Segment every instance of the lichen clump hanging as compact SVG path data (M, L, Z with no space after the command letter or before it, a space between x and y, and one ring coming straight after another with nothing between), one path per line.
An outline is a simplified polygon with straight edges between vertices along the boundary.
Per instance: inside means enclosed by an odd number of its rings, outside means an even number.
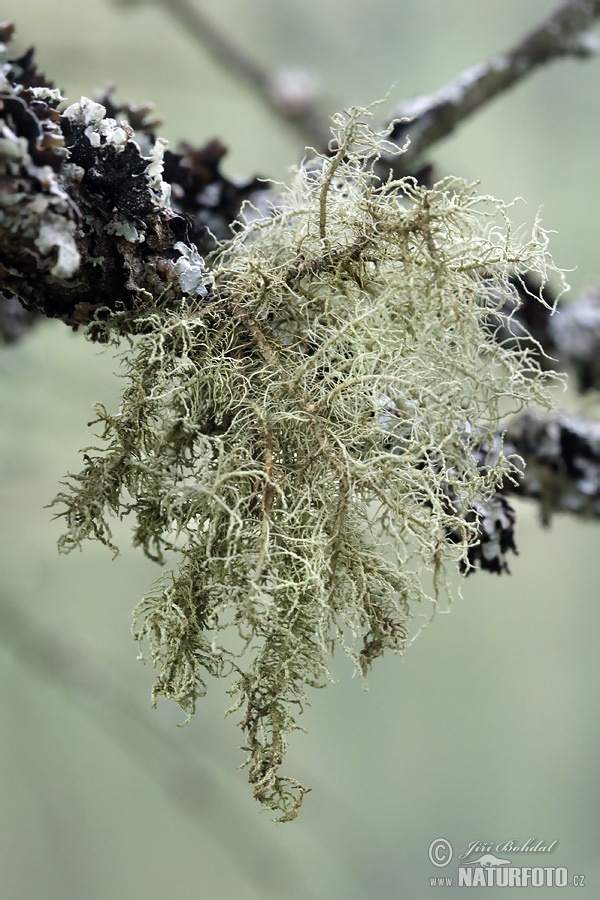
M124 356L128 381L118 413L98 407L105 447L86 451L84 469L59 497L68 528L60 547L67 551L94 537L115 550L107 515L133 517L135 540L151 558L178 563L136 607L136 635L159 670L153 694L173 698L191 715L210 675L229 679L234 711L240 709L254 796L285 819L294 818L306 788L280 773L288 739L307 700L307 689L329 681L328 659L339 642L361 672L387 650L402 650L414 605L438 591L444 571L465 557L478 532L473 507L491 497L513 468L496 441L502 415L547 398L549 376L540 371L529 347L497 341L505 301L519 272L536 272L544 284L549 263L546 236L536 222L530 235L512 231L506 207L459 180L447 179L428 190L411 179L384 181L374 175L380 154L391 149L359 110L336 118L330 155L302 164L268 216L251 215L206 271L206 294L175 310L164 296L137 323L138 334ZM482 463L482 447L495 448Z

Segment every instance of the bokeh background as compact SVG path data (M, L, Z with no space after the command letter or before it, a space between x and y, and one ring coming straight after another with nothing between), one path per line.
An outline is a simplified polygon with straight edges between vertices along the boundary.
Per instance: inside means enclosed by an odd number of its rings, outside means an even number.
M433 869L427 847L439 836L449 840L460 855L471 841L558 841L548 858L511 854L513 864L561 865L586 876L587 894L598 890L600 696L600 526L558 518L542 532L534 508L519 505L519 551L510 577L475 576L467 580L449 615L438 615L404 656L378 661L365 688L344 660L336 661L337 683L315 694L303 720L308 732L292 740L286 769L313 787L296 822L276 826L250 797L235 716L223 719L228 699L216 683L189 726L180 730L181 712L168 704L150 710L151 670L138 662L130 630L130 611L158 571L129 546L127 529L118 529L123 554L115 561L99 546L62 558L54 548L61 529L47 507L66 472L80 469L79 450L92 442L93 402L119 403L114 359L56 323L43 323L18 345L0 350L0 897L4 900L122 900L268 898L352 900L455 896L456 889L431 887L429 877L456 871ZM271 0L196 0L205 12L264 67L303 65L319 76L328 110L389 96L388 105L437 89L464 68L511 44L557 5L547 0ZM154 100L166 120L164 137L202 142L216 135L232 148L225 167L230 174L284 177L303 152L299 139L182 30L159 3L127 8L105 0L5 0L2 15L18 24L17 48L36 44L40 65L72 100L115 82L123 100ZM541 205L558 265L569 269L574 294L600 279L599 252L600 62L564 61L541 72L473 118L432 155L442 173L461 174L502 198L524 197L519 213L530 222ZM563 407L599 415L597 401L564 394L557 399ZM477 889L475 895L495 896L502 891Z

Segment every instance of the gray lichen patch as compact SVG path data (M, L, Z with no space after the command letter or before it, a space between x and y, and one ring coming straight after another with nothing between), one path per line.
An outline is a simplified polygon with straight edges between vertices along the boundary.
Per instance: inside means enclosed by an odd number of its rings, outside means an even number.
M76 273L79 266L80 257L75 238L75 212L73 205L56 172L49 166L38 166L32 158L28 141L23 137L18 137L5 120L0 123L0 170L6 177L0 197L0 212L3 230L7 237L7 244L27 248L38 257L37 267L46 270L58 281L68 280Z

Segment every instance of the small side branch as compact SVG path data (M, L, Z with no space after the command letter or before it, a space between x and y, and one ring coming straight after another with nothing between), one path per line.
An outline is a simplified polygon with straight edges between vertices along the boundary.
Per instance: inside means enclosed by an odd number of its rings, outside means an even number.
M278 117L294 127L304 142L319 148L326 148L330 136L329 119L322 115L318 107L318 93L315 82L307 71L298 69L269 70L253 59L206 15L198 5L186 0L157 0L166 12L227 71L245 85L252 88L261 101ZM131 0L118 0L123 5L133 5Z
M395 126L390 139L400 147L409 142L406 152L399 156L388 156L383 160L387 169L391 168L397 178L414 171L425 151L440 140L448 136L469 116L542 66L564 57L586 59L600 52L600 41L588 32L600 14L600 0L569 0L548 19L511 49L465 71L434 95L416 98L402 105L394 114L393 119L404 119Z

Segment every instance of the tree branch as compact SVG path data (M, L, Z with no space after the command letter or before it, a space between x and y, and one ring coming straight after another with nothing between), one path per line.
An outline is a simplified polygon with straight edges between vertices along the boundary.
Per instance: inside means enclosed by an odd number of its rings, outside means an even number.
M36 69L31 52L5 66L0 113L7 129L1 164L5 168L4 225L0 231L0 273L6 294L18 296L25 306L74 325L88 324L104 306L136 312L137 303L143 310L150 298L170 294L174 303L183 299L176 269L188 266L189 258L178 263L184 245L188 256L201 244L207 227L224 239L245 197L269 199L265 186L254 181L240 187L224 179L217 168L226 149L216 141L199 150L182 143L178 153L165 152L163 181L160 143L152 145L146 133L137 133L107 116L90 124L81 117L96 115L91 106L73 123L58 115L60 96ZM486 102L543 63L562 55L590 55L593 43L583 32L600 13L600 0L571 0L511 51L464 74L437 95L423 102L420 113L412 122L396 125L395 138L401 145L409 135L412 143L404 154L393 157L396 166L414 174L418 156ZM194 31L202 32L220 58L228 60L238 74L265 88L267 75L238 53L186 0L162 0L183 19L195 16ZM12 26L3 27L1 40L10 41ZM166 182L172 186L172 205L166 200ZM95 132L93 145L86 136L91 127Z
M192 277L196 277L198 290L202 290L202 261L195 251L208 211L212 209L211 227L222 221L223 231L234 219L244 196L266 187L253 182L241 189L222 177L217 169L225 149L215 141L201 151L183 144L180 153L166 156L165 166L183 216L171 209L161 196L160 152L141 128L136 141L128 125L104 118L94 104L61 117L57 109L61 98L35 66L30 52L4 66L0 110L4 138L2 148L4 225L0 230L0 270L6 295L0 302L0 326L6 341L17 338L26 325L15 312L15 296L31 309L75 325L89 325L103 306L130 312L124 331L152 297L168 294L172 303L183 303ZM432 144L478 107L540 65L562 55L590 55L591 42L582 33L600 13L600 0L576 0L565 5L510 52L462 77L431 100L425 112L406 127L413 130L410 150L398 159L403 162ZM531 297L540 289L522 282L516 285L521 307L513 315L514 334L529 332L562 368L574 368L581 390L600 387L600 295L592 290L569 304L560 305L554 317ZM561 417L554 419L523 419L510 426L506 438L529 464L528 474L513 492L525 497L541 498L536 478L543 469L545 486L549 483L548 471L561 471L560 487L553 485L544 495L543 508L598 515L598 501L587 479L581 483L579 463L557 457L552 464L536 457L541 432L554 441L555 455L574 445L586 447L586 459L596 457L595 423L584 424ZM218 205L197 199L219 187ZM10 41L12 26L0 28L0 41ZM111 115L123 110L104 98Z
M396 110L392 119L403 119L394 126L390 139L400 147L408 144L406 152L399 156L389 155L381 159L386 169L391 168L396 178L412 173L421 161L425 151L450 134L468 117L543 65L564 57L586 59L600 52L600 40L586 32L600 15L600 0L569 0L542 24L511 49L465 71L434 95L419 97L404 103Z
M521 479L514 485L506 484L505 492L527 499L539 501L542 521L548 525L553 514L564 512L583 518L600 519L600 422L560 413L544 413L526 411L509 422L504 438L506 451L518 454L525 464Z
M507 457L513 457L517 470L510 478L506 478L500 491L486 501L477 501L467 510L463 510L458 499L449 494L449 501L471 522L477 522L478 539L467 548L466 560L460 562L459 568L465 575L480 570L496 574L509 573L508 554L518 552L515 541L516 514L511 504L512 497L535 501L539 507L542 524L548 526L554 514L565 513L584 519L600 520L600 422L558 412L548 413L525 411L511 420L504 431L498 434L494 447L480 447L480 464L484 469L502 448ZM460 544L460 533L452 533L448 537Z

